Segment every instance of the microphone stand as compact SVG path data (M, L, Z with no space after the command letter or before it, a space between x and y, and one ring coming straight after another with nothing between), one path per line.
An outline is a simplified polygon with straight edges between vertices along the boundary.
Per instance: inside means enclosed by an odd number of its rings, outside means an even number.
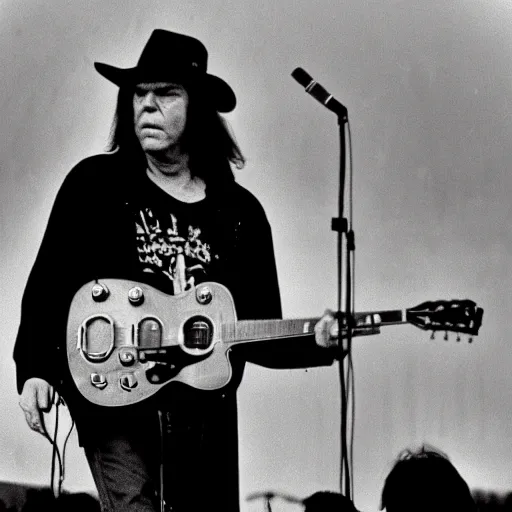
M348 121L348 114L344 107L337 112L338 120L340 148L339 175L338 216L331 221L331 229L337 232L337 303L338 315L337 315L339 339L339 373L341 389L341 451L340 474L340 491L351 500L351 480L347 439L347 421L348 401L346 383L344 356L350 356L351 349L353 320L352 311L351 253L355 250L354 233L349 228L347 219L344 215L344 206L346 171L346 152L345 125ZM346 254L345 310L344 315L342 311L343 281L342 273L343 267L343 245L344 235L347 243ZM344 344L343 335L346 330L346 342L347 352L344 353Z
M255 499L263 498L264 502L264 512L272 512L272 510L271 503L272 499L276 497L276 493L272 492L268 491L270 492L257 493L253 493L247 497L247 501L251 501Z
M350 379L346 382L344 356L348 357L348 373L350 377L351 363L351 350L353 319L351 291L352 287L351 276L351 255L355 251L354 234L344 215L345 177L346 158L345 125L348 121L348 115L346 107L337 100L302 68L296 68L292 73L292 77L305 88L306 92L338 116L340 151L338 217L332 219L331 229L338 233L337 242L337 282L338 286L337 295L337 315L339 339L338 348L339 371L341 390L341 447L340 490L351 500L350 464L348 459L347 438L347 412L348 402L347 389L350 385ZM343 242L344 234L347 242L346 257L346 289L345 296L346 300L345 313L342 312L342 276ZM347 349L344 353L344 327L346 332L346 343Z

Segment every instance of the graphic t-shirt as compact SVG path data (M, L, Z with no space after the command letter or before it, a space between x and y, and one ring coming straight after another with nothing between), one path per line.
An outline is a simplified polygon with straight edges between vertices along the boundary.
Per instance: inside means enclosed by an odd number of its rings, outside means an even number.
M176 199L165 192L147 178L140 193L135 212L136 244L139 262L143 272L153 274L172 294L178 294L189 289L198 283L208 279L212 262L219 257L215 249L214 218L208 197L196 203L186 203Z

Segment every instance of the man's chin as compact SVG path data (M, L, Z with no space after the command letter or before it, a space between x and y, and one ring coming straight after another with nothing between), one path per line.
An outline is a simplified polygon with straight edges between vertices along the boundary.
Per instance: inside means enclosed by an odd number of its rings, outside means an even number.
M141 143L142 150L146 153L155 154L156 154L164 152L169 148L164 144L158 141L154 140L146 140Z

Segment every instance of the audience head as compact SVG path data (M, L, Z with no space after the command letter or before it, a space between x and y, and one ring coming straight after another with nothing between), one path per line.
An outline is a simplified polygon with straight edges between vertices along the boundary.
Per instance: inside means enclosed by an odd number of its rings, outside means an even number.
M416 451L406 450L401 453L387 477L383 487L381 501L381 510L386 509L386 512L433 512L476 512L477 509L469 488L467 484L445 454L435 448L424 446Z
M358 512L351 500L342 494L329 491L319 491L304 499L303 503L305 506L304 512Z

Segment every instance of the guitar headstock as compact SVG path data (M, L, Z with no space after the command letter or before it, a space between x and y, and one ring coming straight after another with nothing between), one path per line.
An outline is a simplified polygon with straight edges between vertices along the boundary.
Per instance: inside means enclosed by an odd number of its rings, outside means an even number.
M482 323L483 309L477 306L475 302L467 299L466 300L432 301L423 302L415 307L407 309L406 313L408 322L423 330L452 332L468 334L471 336L477 336Z

